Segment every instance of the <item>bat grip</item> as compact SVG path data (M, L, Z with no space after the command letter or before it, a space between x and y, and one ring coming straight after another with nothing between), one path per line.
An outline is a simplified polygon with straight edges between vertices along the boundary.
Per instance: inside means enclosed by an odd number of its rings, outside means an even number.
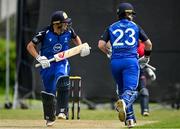
M36 69L37 68L41 66L41 64L39 63L37 64L35 64ZM55 58L51 58L50 60L49 58L49 62L51 62L55 61Z

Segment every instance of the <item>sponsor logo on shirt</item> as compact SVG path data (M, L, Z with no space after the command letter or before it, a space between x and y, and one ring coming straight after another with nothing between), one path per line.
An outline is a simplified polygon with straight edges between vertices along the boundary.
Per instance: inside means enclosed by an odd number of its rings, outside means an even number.
M66 42L67 44L68 40L67 36L64 40L65 44Z

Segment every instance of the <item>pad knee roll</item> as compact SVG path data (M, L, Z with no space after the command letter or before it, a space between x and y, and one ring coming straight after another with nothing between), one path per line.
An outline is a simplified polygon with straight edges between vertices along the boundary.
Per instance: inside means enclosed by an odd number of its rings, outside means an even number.
M149 92L147 88L142 88L140 91L140 95L145 96L149 96Z

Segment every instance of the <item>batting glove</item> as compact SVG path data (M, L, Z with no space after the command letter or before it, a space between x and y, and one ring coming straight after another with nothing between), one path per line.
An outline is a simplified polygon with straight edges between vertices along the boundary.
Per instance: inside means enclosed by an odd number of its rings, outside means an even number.
M150 58L146 56L142 56L144 57L139 58L139 64L142 70L145 66L147 65L145 64L148 64L150 60Z
M152 81L156 80L156 75L152 69L148 68L146 68L146 70L149 76Z
M90 54L90 47L89 46L85 46L81 49L80 56L83 57L84 57Z
M36 59L41 65L43 69L50 67L50 63L48 59L46 58L48 57L38 55L36 58Z
M110 60L111 59L112 53L112 47L108 48L107 47L108 54L107 52L107 56Z

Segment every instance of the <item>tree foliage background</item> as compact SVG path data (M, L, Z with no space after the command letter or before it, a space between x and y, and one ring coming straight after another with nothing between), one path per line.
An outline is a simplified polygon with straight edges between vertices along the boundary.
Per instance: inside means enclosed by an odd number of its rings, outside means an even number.
M6 71L6 38L5 40L6 36L6 21L1 21L0 24L0 88L5 87ZM14 15L10 17L10 48L9 48L10 53L9 57L10 55L10 87L12 88L14 85L15 74L16 62L16 51L15 34L15 17Z

